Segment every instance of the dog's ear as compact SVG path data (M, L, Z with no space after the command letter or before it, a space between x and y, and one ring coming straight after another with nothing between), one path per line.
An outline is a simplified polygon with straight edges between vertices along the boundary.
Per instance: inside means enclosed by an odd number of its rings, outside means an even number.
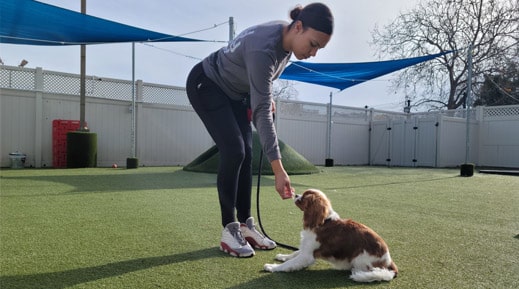
M329 213L329 209L327 205L325 200L318 194L310 192L306 193L306 191L303 197L304 207L304 228L314 229L318 226L323 224L325 220Z

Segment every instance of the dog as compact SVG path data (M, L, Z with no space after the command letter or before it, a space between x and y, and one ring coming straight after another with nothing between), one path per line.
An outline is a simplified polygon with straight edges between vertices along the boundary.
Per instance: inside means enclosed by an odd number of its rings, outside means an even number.
M301 195L295 195L295 205L304 212L303 221L303 229L301 233L301 240L299 250L291 254L279 254L274 258L285 263L277 264L264 264L264 270L270 272L287 272L301 270L313 264L316 259L322 259L332 264L335 269L351 271L351 279L357 282L390 281L398 275L398 268L391 258L387 244L375 231L364 225L349 219L341 219L337 213L332 209L331 203L327 197L322 191L315 189L308 189Z

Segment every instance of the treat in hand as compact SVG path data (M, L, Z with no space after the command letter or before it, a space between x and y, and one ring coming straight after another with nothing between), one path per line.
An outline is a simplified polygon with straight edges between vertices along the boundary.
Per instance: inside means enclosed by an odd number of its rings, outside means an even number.
M288 199L293 198L293 197L295 193L295 192L294 188L289 188L291 189L285 188L285 191L283 196L281 197L284 199Z

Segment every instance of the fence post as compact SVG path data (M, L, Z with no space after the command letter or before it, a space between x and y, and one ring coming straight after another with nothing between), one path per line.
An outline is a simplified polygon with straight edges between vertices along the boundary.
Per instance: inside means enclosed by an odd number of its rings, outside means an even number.
M35 129L34 152L34 165L37 169L41 167L42 157L42 150L43 134L42 134L44 122L43 119L43 91L44 87L43 70L41 67L37 67L35 71Z
M486 107L483 106L478 106L476 107L475 120L480 122L483 121L484 112L484 108Z
M477 159L479 164L481 164L482 156L483 155L482 148L484 141L483 133L485 124L484 113L485 107L483 106L477 106L476 109L476 119L477 123L478 139L476 140L477 150Z

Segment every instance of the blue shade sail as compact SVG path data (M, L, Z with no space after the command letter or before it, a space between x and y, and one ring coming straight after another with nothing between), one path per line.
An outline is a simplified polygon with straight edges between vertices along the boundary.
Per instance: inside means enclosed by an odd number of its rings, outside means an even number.
M35 45L69 45L115 43L132 42L169 42L192 41L202 41L147 30L92 16L31 0L1 0L0 5L0 43Z
M284 71L280 77L282 79L299 81L309 83L335 88L342 90L347 88L378 77L422 62L427 61L451 52L452 51L449 51L436 54L397 60L357 63L311 63L299 61L291 63Z

